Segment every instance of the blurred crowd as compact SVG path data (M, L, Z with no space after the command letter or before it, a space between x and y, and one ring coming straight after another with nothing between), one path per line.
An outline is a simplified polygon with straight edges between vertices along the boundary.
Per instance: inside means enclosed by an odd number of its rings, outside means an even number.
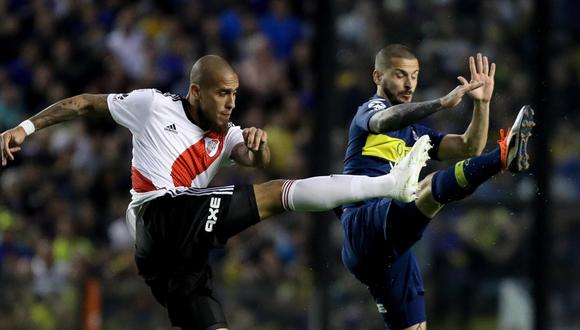
M188 70L196 59L205 54L220 54L233 64L239 74L241 86L233 123L267 129L273 162L266 172L232 167L220 173L212 185L260 182L274 178L300 178L310 174L309 147L318 100L314 85L317 72L313 66L314 4L307 1L271 0L170 1L0 0L0 132L11 127L56 101L75 94L125 92L139 88L150 88L185 95L188 87ZM540 92L549 102L554 124L549 151L532 157L552 157L552 190L556 208L552 220L558 240L553 250L554 290L550 295L552 312L562 324L580 326L580 261L573 257L580 234L577 203L580 199L580 100L575 96L580 87L580 25L574 16L580 6L572 0L554 0L552 45L536 45L531 25L535 14L532 1L460 1L456 0L402 1L335 1L337 42L335 78L327 83L335 101L338 126L330 132L332 172L341 172L349 122L358 105L375 93L371 77L374 53L388 43L404 43L415 49L422 67L416 101L442 96L456 86L455 76L468 74L467 57L480 50L497 63L496 90L492 105L489 148L493 147L498 129L509 125L520 106L534 101L535 71L530 55L540 47L550 47L550 77ZM0 329L78 329L83 320L88 280L97 280L101 289L102 326L106 329L167 329L167 318L135 271L132 243L123 218L130 196L131 134L108 118L86 118L37 132L30 137L13 163L0 171ZM488 329L518 321L505 315L515 294L529 300L530 233L536 187L533 175L502 175L481 187L469 200L450 207L433 222L418 247L427 287L429 322L439 329L457 329L459 324ZM248 229L212 255L216 285L232 329L307 329L315 283L307 240L318 215L290 213ZM379 329L382 323L366 289L344 270L340 262L341 229L339 221L333 221L326 241L331 252L325 265L330 275L330 329ZM456 110L435 115L425 123L444 132L462 133L472 116L468 99ZM447 164L433 164L432 170Z

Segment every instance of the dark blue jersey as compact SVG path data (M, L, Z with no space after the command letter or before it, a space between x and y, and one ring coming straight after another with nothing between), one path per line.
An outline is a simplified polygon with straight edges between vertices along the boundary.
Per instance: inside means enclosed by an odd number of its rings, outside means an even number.
M376 95L359 107L352 121L349 131L349 139L344 164L344 174L375 176L383 175L389 173L393 164L401 160L410 150L418 138L424 135L429 135L433 146L430 152L431 159L436 159L439 146L444 134L422 125L416 124L382 134L375 134L370 132L369 125L370 118L377 112L387 109L391 104L385 99Z

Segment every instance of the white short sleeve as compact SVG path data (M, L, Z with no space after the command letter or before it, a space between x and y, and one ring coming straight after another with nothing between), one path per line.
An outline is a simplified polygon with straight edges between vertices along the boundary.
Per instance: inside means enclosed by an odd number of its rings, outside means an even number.
M139 89L126 94L109 94L107 98L108 106L110 112L114 120L119 124L126 127L134 134L139 134L147 122L152 111L152 107L151 107L155 94L155 89Z
M230 158L233 148L237 145L244 142L241 128L230 123L231 125L226 135L224 143L224 147L223 152L224 156L221 166L225 166L233 164L233 162Z

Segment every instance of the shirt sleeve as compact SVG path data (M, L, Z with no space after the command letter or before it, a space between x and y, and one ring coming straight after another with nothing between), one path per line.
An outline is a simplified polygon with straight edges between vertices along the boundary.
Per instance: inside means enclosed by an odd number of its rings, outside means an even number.
M223 160L220 166L228 166L234 164L233 160L231 160L231 154L234 147L239 144L244 142L241 127L231 124L226 135L224 143L223 156L224 154Z
M377 99L376 100L372 100L362 106L357 112L354 119L355 124L361 129L367 132L370 132L369 123L372 116L378 112L383 111L389 107L389 104L385 101Z
M108 107L112 117L119 124L129 129L134 134L139 134L148 121L152 110L151 106L154 98L155 91L152 89L140 89L124 94L109 94L107 98Z
M445 134L428 127L421 125L414 125L414 129L415 129L418 136L428 135L430 137L431 143L433 147L429 151L429 155L432 159L436 160L440 160L438 157L438 153L441 142Z

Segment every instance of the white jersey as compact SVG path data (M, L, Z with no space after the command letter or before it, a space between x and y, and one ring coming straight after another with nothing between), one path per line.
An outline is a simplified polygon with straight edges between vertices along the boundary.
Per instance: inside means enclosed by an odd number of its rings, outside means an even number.
M135 217L141 205L169 192L178 193L191 187L205 188L216 174L220 166L233 164L230 158L233 147L243 141L242 130L231 123L227 133L221 134L203 130L189 119L181 97L168 93L164 94L154 89L140 89L127 94L108 94L107 101L109 110L114 120L121 125L126 127L132 132L132 162L131 175L132 187L131 191L132 199L127 214L127 220L131 234L135 239Z

